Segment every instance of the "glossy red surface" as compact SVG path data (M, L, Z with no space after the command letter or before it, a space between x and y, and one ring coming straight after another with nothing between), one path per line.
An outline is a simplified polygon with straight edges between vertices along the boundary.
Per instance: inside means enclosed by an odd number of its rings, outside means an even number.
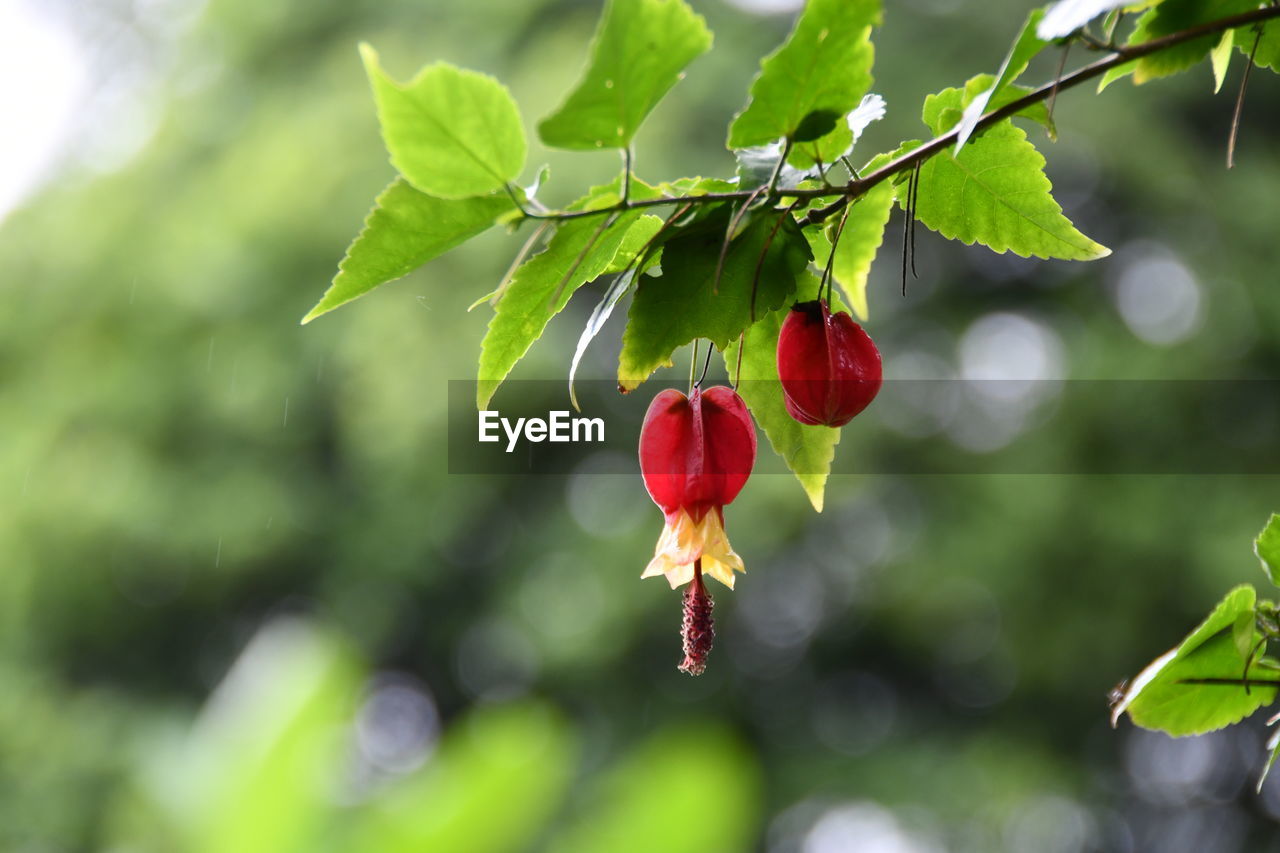
M841 427L866 408L879 391L882 383L882 368L880 354L871 339L846 311L831 314L824 300L795 304L788 315L779 334L777 364L787 410L800 423Z
M730 504L744 486L754 464L756 453L756 436L753 421L743 401L735 391L725 386L716 386L703 391L696 388L689 397L674 389L666 389L654 398L645 416L639 443L640 466L647 490L656 504L669 516L682 508L699 520L708 510Z

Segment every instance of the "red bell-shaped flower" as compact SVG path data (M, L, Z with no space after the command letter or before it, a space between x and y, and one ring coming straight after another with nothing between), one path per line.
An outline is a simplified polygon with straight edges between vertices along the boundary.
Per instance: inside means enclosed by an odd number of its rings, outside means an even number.
M694 579L695 566L732 588L734 581L733 571L743 571L742 561L733 551L724 532L722 507L732 502L744 486L756 459L756 438L754 425L742 399L730 387L716 386L703 391L696 388L689 397L674 389L663 390L651 403L642 427L639 445L640 466L648 493L667 517L654 556L642 576L665 575L673 588Z
M847 312L830 313L825 299L794 304L780 330L777 352L777 365L787 410L795 420L809 425L843 426L864 409L878 393L882 383L882 368L880 355L872 340Z

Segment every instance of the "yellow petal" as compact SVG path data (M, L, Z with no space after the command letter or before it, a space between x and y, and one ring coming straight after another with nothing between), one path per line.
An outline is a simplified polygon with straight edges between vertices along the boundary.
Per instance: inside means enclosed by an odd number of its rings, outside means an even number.
M654 555L641 577L664 575L673 589L692 580L695 562L701 558L704 572L732 589L734 585L734 572L745 572L742 560L733 550L727 538L718 511L707 512L699 523L695 521L682 509L673 520L666 524L657 544Z
M719 513L710 511L704 519L702 526L704 530L702 559L704 572L732 589L734 585L734 572L745 572L743 561L733 550L721 523Z
M704 556L702 566L704 574L714 578L732 590L734 586L734 571L744 571L741 560L734 554L736 562L728 563Z

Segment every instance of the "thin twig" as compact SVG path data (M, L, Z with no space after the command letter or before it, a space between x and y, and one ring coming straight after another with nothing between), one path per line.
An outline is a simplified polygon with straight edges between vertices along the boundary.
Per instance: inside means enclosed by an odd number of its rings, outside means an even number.
M1250 690L1249 671L1257 654L1267 645L1267 639L1264 637L1255 645L1245 663L1242 679L1243 678L1246 695L1250 695Z
M1256 35L1242 79L1235 105L1229 136L1227 154L1227 169L1234 168L1234 154L1248 82L1262 33L1261 26Z
M975 132L1016 114L1038 102L1046 100L1052 92L1072 88L1126 63L1201 37L1280 17L1280 7L1267 7L1213 21L1137 45L1118 48L1114 56L1098 60L1075 71L1063 78L1041 86L1029 93L983 116L974 127ZM844 195L824 207L812 209L798 222L803 226L822 221L837 212L852 200L882 182L951 147L957 139L957 129L953 129L889 162L882 167L845 187Z
M522 246L501 279L499 284L489 299L491 305L496 306L508 287L516 271L523 263L537 241L547 229L551 227L551 222L542 221Z
M616 213L601 222L577 256L572 264L562 277L558 284L554 294L548 304L553 310L556 303L560 298L568 282L576 272L604 232L616 222L620 214Z
M643 265L647 260L651 251L656 245L658 240L670 227L687 213L692 207L692 203L686 203L665 220L659 228L647 242L623 271L621 275L625 275L633 268L640 268L638 272L643 273Z
M819 157L815 154L814 159L815 167L823 184L826 186L832 186L827 176L825 165Z
M745 348L745 335L746 329L744 328L739 337L735 376L732 386L735 393L740 386L743 355Z
M690 370L688 384L688 390L687 394L691 395L695 387L694 381L699 350L699 343L700 339L695 338L692 343L692 349L690 365Z
M723 267L732 241L737 228L746 213L757 198L766 191L767 186L760 186L735 213L728 225L718 258L712 282L713 294L718 294L718 285L722 277Z
M1079 40L1083 42L1091 49L1101 51L1113 51L1115 46L1102 41L1098 39L1083 29L1077 31L1075 35ZM1071 41L1066 41L1068 47Z
M916 224L918 217L918 199L920 184L920 173L922 164L917 162L914 169L914 178L911 198L910 231L909 236L911 273L913 278L919 279L915 266L916 250L915 246Z
M554 215L548 215L532 211L524 207L515 191L515 187L509 182L504 184L504 188L511 199L514 205L524 217L534 219L548 219L561 218Z
M776 186L792 146L791 138L787 138L784 142L779 160L768 183L768 191L771 196L776 193Z
M1280 18L1280 5L1272 5L1212 21L1136 45L1116 46L1113 55L1086 65L982 116L972 130L976 132L1014 115L1034 104L1047 100L1057 92L1072 88L1127 63L1199 38ZM836 197L834 201L822 207L812 208L798 223L803 227L823 221L882 182L908 170L954 145L958 130L953 128L902 155L862 178L855 178L841 187L774 189L772 195L782 198L809 200ZM631 209L688 203L713 204L749 199L757 190L752 189L687 196L664 196L656 198L631 200L611 206L591 210L538 213L529 212L513 197L523 214L531 218L562 220L603 215ZM781 173L783 157L774 172Z
M1071 43L1068 41L1063 48L1060 59L1054 82L1054 86L1050 94L1047 105L1047 111L1050 123L1052 123L1055 104L1060 84L1069 52Z
M624 169L621 203L625 205L629 200L629 192L631 183L632 163L632 151L629 145L622 150Z
M756 303L759 281L765 259L776 235L783 222L791 217L792 212L800 204L800 200L796 200L778 215L774 225L764 242L754 270L750 299L750 320L753 325L756 321Z
M1125 14L1123 9L1117 10L1107 34L1107 39L1110 44L1114 44L1116 34Z
M901 290L902 296L906 297L907 289L908 253L910 224L913 214L912 206L915 182L917 173L914 167L908 181L906 191L906 202L904 206L904 215L902 237Z
M1184 684L1216 685L1231 686L1243 686L1244 682L1240 679L1230 678L1217 678L1208 677L1204 678L1186 678L1180 679L1175 683ZM1266 679L1252 679L1249 683L1253 685L1280 685L1280 680Z
M818 294L821 299L824 283L826 287L826 301L830 306L833 286L833 264L839 242L842 236L849 215L854 206L849 204L843 213L830 243L831 248L820 283Z
M569 220L595 216L622 211L692 202L696 204L708 204L739 201L748 198L757 191L754 189L746 190L683 196L663 196L655 198L631 200L624 205L620 203L604 207L585 210L555 212L532 218L545 218L557 220ZM818 195L809 190L809 197L829 196L838 194L838 190L829 190ZM791 195L785 191L783 195Z
M642 275L644 271L643 267L653 250L657 246L659 238L676 222L692 208L692 204L686 203L665 220L659 228L632 259L619 275L619 279L624 277L634 269L637 276Z
M707 345L707 350L706 355L701 373L693 388L700 388L706 377L715 347L712 341L708 340Z

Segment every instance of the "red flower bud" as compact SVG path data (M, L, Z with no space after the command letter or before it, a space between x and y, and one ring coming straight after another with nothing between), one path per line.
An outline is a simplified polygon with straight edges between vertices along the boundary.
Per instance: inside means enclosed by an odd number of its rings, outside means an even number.
M794 304L780 330L777 352L777 365L787 410L796 421L811 425L842 426L866 408L879 391L882 381L882 368L880 355L872 340L847 312L831 314L825 299Z
M667 518L653 558L642 576L665 575L673 588L693 579L696 562L709 574L732 588L734 571L742 571L742 561L733 551L724 532L722 507L732 502L744 486L756 459L756 438L754 425L742 399L731 388L719 386L702 391L696 388L689 397L673 389L663 391L651 402L642 427L639 445L640 468L649 494Z
M683 508L698 522L708 511L731 503L745 484L755 461L756 437L754 426L745 404L735 391L722 385L702 391L695 388L689 397L674 389L667 389L656 396L649 407L642 427L639 448L641 471L650 496L669 518Z

